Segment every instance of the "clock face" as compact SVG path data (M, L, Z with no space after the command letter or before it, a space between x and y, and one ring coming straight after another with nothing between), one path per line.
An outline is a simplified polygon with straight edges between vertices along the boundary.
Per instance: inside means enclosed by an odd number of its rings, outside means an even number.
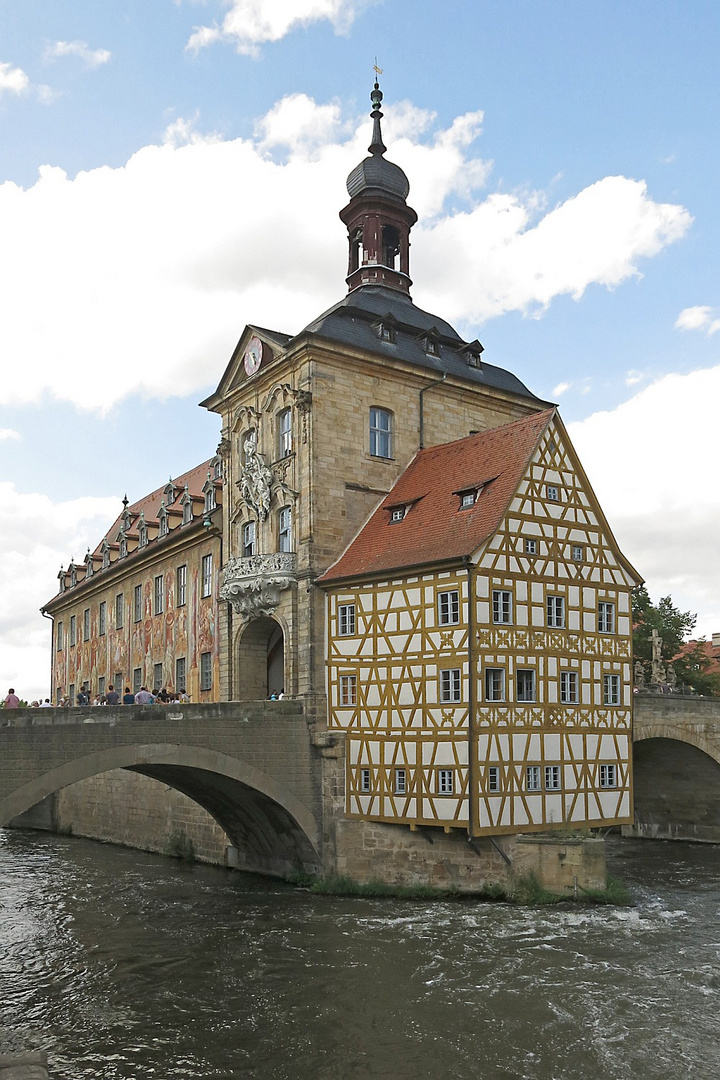
M251 339L245 351L244 358L244 365L246 373L248 377L254 375L261 365L263 352L263 346L261 341L256 335Z

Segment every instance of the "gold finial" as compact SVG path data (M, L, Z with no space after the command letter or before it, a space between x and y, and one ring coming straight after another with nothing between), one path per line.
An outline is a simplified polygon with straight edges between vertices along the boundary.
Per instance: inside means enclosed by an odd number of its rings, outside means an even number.
M375 57L375 61L374 64L373 69L377 76L382 75L384 70L380 68L377 64L377 57Z

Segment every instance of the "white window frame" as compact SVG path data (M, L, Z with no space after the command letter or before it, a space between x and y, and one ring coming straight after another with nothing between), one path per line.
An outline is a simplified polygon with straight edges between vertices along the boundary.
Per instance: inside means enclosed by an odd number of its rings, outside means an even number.
M500 766L489 766L487 772L487 789L488 793L499 793L501 789L501 785Z
M603 674L603 704L606 706L616 706L621 705L621 678L619 674L609 673Z
M153 616L161 615L164 611L164 574L159 574L154 577L153 586Z
M393 787L393 793L396 795L407 795L407 770L403 767L398 767L394 769L394 774L393 778L394 782Z
M354 603L338 604L338 615L337 619L338 635L343 637L354 636L356 632L356 607Z
M136 623L142 621L143 615L143 607L142 584L134 586L133 592L133 621Z
M256 552L256 547L257 533L255 520L249 520L243 524L243 557L247 558L255 556Z
M357 676L353 674L344 674L339 677L338 699L340 707L353 707L357 705Z
M292 428L292 411L289 407L280 411L277 415L278 458L283 459L291 455L293 451Z
M559 765L545 765L544 769L545 791L557 791L562 790L561 775L561 769Z
M436 794L441 795L453 795L455 791L454 774L455 770L450 768L438 768L436 774Z
M560 490L557 484L546 484L546 497L547 501L560 502Z
M407 509L404 505L403 507L395 507L391 510L390 523L396 523L402 521L406 515Z
M536 684L536 672L534 668L518 668L515 673L516 677L516 699L518 703L533 703L537 701ZM526 676L530 676L529 682L530 684L529 696L524 696L528 692L525 686L522 688L523 696L521 694L521 676L523 682L527 682Z
M371 769L364 767L359 769L358 778L358 791L363 794L371 793Z
M605 789L613 789L618 787L618 774L617 765L613 763L607 763L599 765L599 787Z
M598 604L598 633L614 634L616 630L615 611L615 603L608 601L600 601Z
M533 555L537 555L537 540L533 538L526 538L524 542L524 548L525 554Z
M203 556L201 561L202 585L201 596L204 598L211 597L213 588L213 561L212 552Z
M513 596L510 590L495 589L492 593L492 613L493 623L498 625L503 624L508 625L512 624L513 606Z
M186 605L187 599L187 565L183 564L177 567L176 574L176 607L182 607Z
M462 701L462 673L460 668L455 668L451 669L441 669L439 673L440 677L440 703L456 703Z
M458 625L460 621L460 609L459 590L454 590L442 591L438 593L437 599L438 609L438 620L440 625Z
M574 671L560 671L560 704L579 704L579 680L578 673Z
M103 600L99 605L98 630L98 636L105 636L107 629L107 602Z
M278 512L278 547L280 552L292 552L292 510L290 506L284 506Z
M204 652L200 654L200 691L208 691L212 690L212 656L211 652Z
M505 668L496 667L485 667L484 678L485 698L486 702L504 702L506 699L506 678Z
M538 765L531 765L526 767L525 774L525 789L529 792L540 792L542 789L542 780L541 767Z
M546 597L546 614L547 626L550 628L565 628L565 597L561 595L553 594Z
M369 450L371 456L389 460L393 458L393 413L389 410L374 405L370 409L369 432L370 439Z

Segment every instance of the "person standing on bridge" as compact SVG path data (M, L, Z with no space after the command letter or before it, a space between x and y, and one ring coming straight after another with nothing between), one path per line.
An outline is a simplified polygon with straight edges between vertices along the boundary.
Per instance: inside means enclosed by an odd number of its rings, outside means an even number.
M154 703L155 699L145 686L142 686L141 688L135 696L135 704L145 705Z
M109 684L105 700L106 705L111 706L119 705L120 699L119 693L114 688L113 684Z
M20 707L20 699L15 693L14 689L10 688L8 693L4 701L4 707L7 709L15 709Z

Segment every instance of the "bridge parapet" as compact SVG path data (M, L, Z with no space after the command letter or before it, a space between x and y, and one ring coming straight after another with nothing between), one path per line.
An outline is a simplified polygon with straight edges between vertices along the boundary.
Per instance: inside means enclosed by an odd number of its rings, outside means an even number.
M274 719L290 717L305 717L305 706L301 699L272 700L214 703L185 703L176 705L88 706L39 708L0 709L0 728L17 728L88 724L107 724L166 721L177 722L181 721L207 724L231 722L246 723L253 721L270 722Z

